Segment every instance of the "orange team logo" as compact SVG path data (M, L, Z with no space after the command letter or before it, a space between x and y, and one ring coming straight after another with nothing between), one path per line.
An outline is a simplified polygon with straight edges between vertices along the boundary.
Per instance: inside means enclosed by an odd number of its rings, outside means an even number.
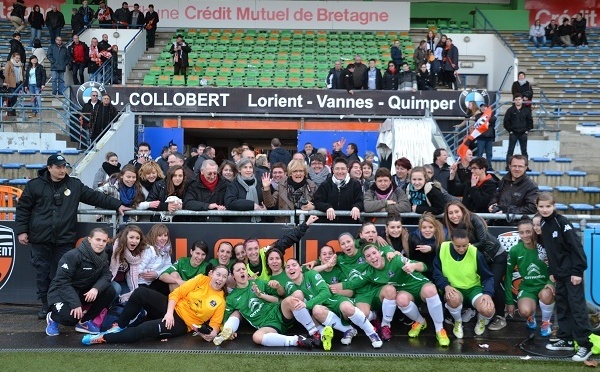
M14 266L15 256L15 238L13 229L5 226L0 225L0 290L7 283L11 275Z

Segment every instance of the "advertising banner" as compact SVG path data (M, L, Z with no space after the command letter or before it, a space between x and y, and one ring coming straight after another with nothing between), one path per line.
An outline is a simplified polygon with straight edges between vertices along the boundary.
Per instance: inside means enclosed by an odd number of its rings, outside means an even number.
M596 0L581 0L577 1L563 0L525 0L525 9L529 10L530 18L530 24L532 25L536 19L540 19L541 24L545 26L553 19L557 19L557 24L561 25L564 18L570 19L575 17L578 13L582 13L587 22L587 29L599 27L597 16L600 9L600 1Z
M125 104L130 104L133 112L147 112L173 114L217 113L222 114L272 114L315 115L367 115L390 116L424 116L428 110L433 116L463 116L466 111L466 103L470 100L489 103L494 101L494 94L481 90L455 91L421 91L413 92L391 91L356 91L353 96L343 90L309 89L281 89L265 88L151 87L107 86L99 89L105 92L111 96L112 103L120 110ZM92 89L83 84L78 91L72 86L73 92L81 106L89 100Z

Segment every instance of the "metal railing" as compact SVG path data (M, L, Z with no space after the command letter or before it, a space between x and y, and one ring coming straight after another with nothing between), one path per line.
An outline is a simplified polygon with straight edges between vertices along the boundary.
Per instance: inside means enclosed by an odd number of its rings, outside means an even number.
M505 46L512 54L514 59L516 59L516 53L509 44L482 12L479 8L475 7L476 15L474 17L475 23L475 27L483 30L484 31L492 31L502 42ZM479 27L479 21L478 17L482 18L483 22Z
M501 83L498 89L497 90L498 94L503 89L504 85L505 84L507 80L510 75L509 74L514 70L514 66L509 66Z
M267 217L289 217L290 223L295 224L304 222L308 216L313 215L321 217L326 217L326 213L320 211L286 210L241 211L222 210L200 211L181 210L167 214L170 216L191 216L234 217L264 216ZM600 215L582 214L571 215L565 214L564 216L570 221L579 224L581 231L585 228L588 223L596 223L600 222ZM477 215L488 221L495 220L517 221L525 216L532 218L534 215L510 214L478 213ZM118 220L118 212L110 210L90 209L78 209L78 215L98 215L111 216L110 224L115 227ZM165 212L145 210L131 210L124 213L127 216L160 216ZM388 212L379 212L371 213L361 212L361 218L388 218ZM413 213L400 213L403 219L413 218L417 219L421 217L421 214ZM337 210L335 216L342 217L347 217L351 216L351 212L347 211ZM0 207L0 213L16 213L16 208ZM354 223L347 226L356 226ZM438 215L439 219L444 215ZM237 222L231 222L233 225Z
M114 76L113 59L116 57L111 57L102 64L99 69L90 75L89 80L90 81L96 82L100 83L104 85L112 85Z
M38 133L40 134L50 132L49 127L56 128L62 133L69 136L72 142L76 143L81 147L89 144L89 136L86 131L82 131L79 122L79 118L81 114L81 106L62 95L53 95L49 93L33 94L24 93L22 91L18 93L12 93L0 94L0 101L16 95L17 100L12 107L0 107L0 110L5 111L14 110L19 119L18 123L35 124L39 126ZM33 100L39 98L47 98L59 101L60 108L50 105L35 107L40 113L33 118L27 118L27 113L33 109ZM49 117L52 112L63 120L57 120ZM11 123L10 121L5 121L5 125Z

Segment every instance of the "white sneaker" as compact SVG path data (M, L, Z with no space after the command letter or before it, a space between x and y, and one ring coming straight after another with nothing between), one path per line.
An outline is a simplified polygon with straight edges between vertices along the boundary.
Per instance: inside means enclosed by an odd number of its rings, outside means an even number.
M476 310L475 310L471 308L466 308L468 309L463 310L462 315L462 322L465 323L466 323L473 319L473 317L475 317L477 313Z
M504 317L499 316L495 316L492 322L489 324L488 329L492 331L495 331L500 330L506 327L507 323Z
M585 362L592 354L592 349L580 346L576 354L572 356L572 360L576 362Z
M352 341L352 340L358 333L356 329L354 328L352 328L344 332L344 334L340 341L344 345L350 345Z
M487 319L483 318L484 319L478 319L475 326L474 331L477 336L482 335L485 331L486 327L486 323Z
M453 331L453 333L457 339L462 339L464 335L463 332L463 330L462 321L455 321Z

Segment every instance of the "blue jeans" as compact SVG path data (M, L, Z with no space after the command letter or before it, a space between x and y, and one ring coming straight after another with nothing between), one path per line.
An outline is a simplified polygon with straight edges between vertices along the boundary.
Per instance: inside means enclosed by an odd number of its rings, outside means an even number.
M50 45L54 44L55 42L56 37L60 36L60 35L62 28L63 27L55 27L57 28L48 27L48 29L50 36Z
M32 112L37 115L40 111L41 105L41 97L40 92L41 94L41 89L36 85L38 84L31 84L29 85L28 86L29 94L33 94L37 95L33 101L32 106L33 107Z
M53 71L55 70L51 71L52 81L52 94L56 95L57 94L63 94L65 88L64 83L64 75L65 71Z
M42 30L40 29L31 28L31 37L29 45L31 47L33 47L34 41L36 39L40 39L41 41L41 34Z
M479 137L476 139L477 149L477 157L483 157L484 153L488 163L489 169L492 169L492 162L491 164L492 159L493 145L494 139L487 137Z
M539 37L530 36L530 41L531 41L536 45L534 46L538 47L540 43L543 46L545 46L546 42L546 38L545 36Z

